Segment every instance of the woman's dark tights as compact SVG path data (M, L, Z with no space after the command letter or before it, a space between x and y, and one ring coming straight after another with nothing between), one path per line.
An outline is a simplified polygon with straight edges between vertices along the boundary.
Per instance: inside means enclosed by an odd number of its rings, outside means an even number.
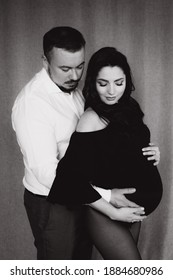
M87 226L89 233L91 239L96 248L98 249L102 256L106 260L140 260L141 258L140 254L137 248L137 243L139 235L140 227L141 222L131 224L112 220L99 212L89 207L88 206L87 216L86 218L87 222Z

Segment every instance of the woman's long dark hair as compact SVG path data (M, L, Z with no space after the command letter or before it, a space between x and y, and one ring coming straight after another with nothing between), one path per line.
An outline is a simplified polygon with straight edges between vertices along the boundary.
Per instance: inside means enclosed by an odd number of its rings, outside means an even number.
M123 54L118 51L113 47L104 47L99 50L93 54L89 62L87 71L86 78L83 90L83 94L85 98L85 109L90 107L102 118L108 121L115 119L121 122L128 122L128 119L125 120L124 117L122 119L122 110L128 111L128 114L127 119L132 112L137 112L138 117L142 118L143 114L138 104L131 96L131 94L135 89L132 79L131 70L126 58ZM100 70L107 66L113 67L116 66L122 69L126 77L126 87L123 95L117 103L113 105L108 105L103 102L102 101L96 89L96 80Z

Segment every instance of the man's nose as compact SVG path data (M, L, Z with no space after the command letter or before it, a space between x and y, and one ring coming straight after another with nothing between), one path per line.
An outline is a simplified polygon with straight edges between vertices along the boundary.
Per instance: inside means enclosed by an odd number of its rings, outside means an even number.
M76 80L78 80L78 77L76 69L71 69L71 79L75 81Z

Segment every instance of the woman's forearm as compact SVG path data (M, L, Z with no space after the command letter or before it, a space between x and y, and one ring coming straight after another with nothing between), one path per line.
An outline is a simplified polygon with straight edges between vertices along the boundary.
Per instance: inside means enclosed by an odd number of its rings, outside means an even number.
M100 198L100 199L94 202L89 204L89 206L102 213L107 216L111 219L115 219L118 218L118 214L117 210L119 210L113 206L109 203L103 198Z
M117 208L112 205L113 204L108 203L105 199L101 198L90 204L88 205L91 207L105 215L111 219L114 220L126 222L137 222L141 221L146 218L144 210L144 208L140 207L127 207Z

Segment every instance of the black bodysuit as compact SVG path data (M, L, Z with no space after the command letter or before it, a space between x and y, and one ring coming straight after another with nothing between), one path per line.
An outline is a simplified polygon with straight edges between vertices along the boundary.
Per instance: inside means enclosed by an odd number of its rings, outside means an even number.
M144 207L146 215L150 214L158 205L162 196L162 182L157 167L142 154L142 148L147 147L150 141L150 133L148 127L141 121L135 127L127 126L123 126L117 122L110 122L107 127L99 131L87 132L73 132L69 146L64 157L59 163L57 170L56 177L52 186L48 199L50 202L68 205L88 204L97 200L101 197L98 192L93 189L92 185L107 189L132 187L136 188L135 194L126 195L129 199Z

